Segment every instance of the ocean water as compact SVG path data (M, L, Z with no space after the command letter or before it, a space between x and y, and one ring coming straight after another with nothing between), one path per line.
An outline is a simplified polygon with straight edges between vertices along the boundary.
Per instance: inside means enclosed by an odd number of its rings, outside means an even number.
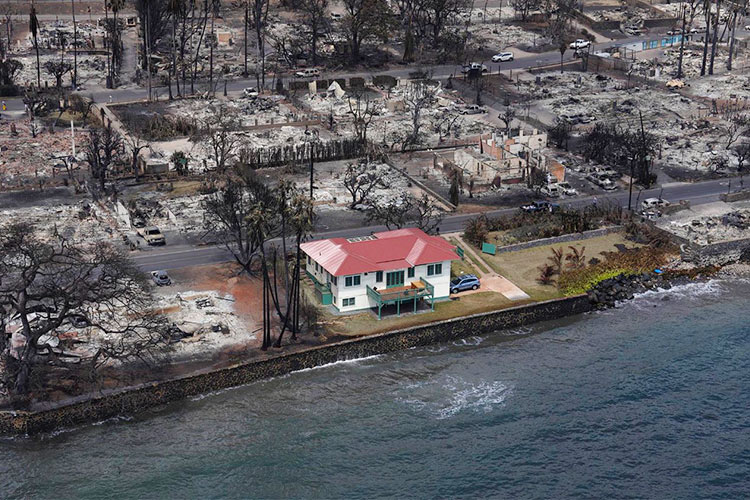
M333 364L163 407L133 418L122 418L38 437L0 440L0 497L5 498L352 498L703 498L750 498L750 283L712 281L644 295L616 309L519 330L511 340L485 335L451 343Z

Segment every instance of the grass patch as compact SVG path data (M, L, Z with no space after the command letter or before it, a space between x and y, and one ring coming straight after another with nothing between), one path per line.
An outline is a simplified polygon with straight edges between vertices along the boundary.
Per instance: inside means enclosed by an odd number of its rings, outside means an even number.
M498 310L531 302L511 301L500 294L495 292L480 292L475 294L459 295L450 300L436 303L434 311L415 314L409 312L399 317L394 315L384 316L382 320L378 320L370 311L344 316L335 316L326 311L324 319L329 333L350 336L368 335L426 324L462 316ZM410 312L410 305L404 304L402 308Z
M447 240L454 245L460 247L464 249L464 262L470 262L475 269L480 271L480 274L490 272L486 265L476 259L473 254L466 250L465 245L462 245L455 237L451 237ZM474 271L471 272L474 273Z
M454 278L461 275L466 274L477 274L476 270L466 258L454 261L451 264L451 277Z
M615 245L620 244L634 247L638 245L625 239L624 235L620 233L611 233L606 235L573 242L541 246L517 251L498 254L494 256L486 255L485 258L495 271L504 276L528 294L532 299L540 301L560 297L566 295L555 284L545 285L540 284L537 280L540 274L539 267L548 262L548 258L552 255L552 248L564 247L565 253L568 253L568 247L573 246L578 248L585 247L585 258L587 262L593 257L604 261L604 252L617 252Z

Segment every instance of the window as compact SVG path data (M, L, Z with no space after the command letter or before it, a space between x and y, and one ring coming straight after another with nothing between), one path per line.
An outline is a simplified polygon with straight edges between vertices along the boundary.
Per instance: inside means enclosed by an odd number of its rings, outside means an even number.
M345 298L344 300L343 298L342 304L345 308L347 306L351 306L355 305L355 298Z
M416 268L412 267L407 270L407 277L409 278L413 278L415 275L415 269Z
M307 257L307 264L310 265L311 263L311 259L309 255Z
M352 276L347 276L345 279L345 286L348 287L355 286L359 286L361 282L361 278L360 275L356 275Z
M381 271L377 271L376 274L376 282L379 283L383 281L383 272Z
M316 271L319 272L320 272L320 266L316 261L315 267L316 265Z
M432 264L428 265L427 271L427 275L430 276L442 274L442 263L438 264Z
M332 276L331 279L331 283L335 286L337 286L337 278L336 276Z

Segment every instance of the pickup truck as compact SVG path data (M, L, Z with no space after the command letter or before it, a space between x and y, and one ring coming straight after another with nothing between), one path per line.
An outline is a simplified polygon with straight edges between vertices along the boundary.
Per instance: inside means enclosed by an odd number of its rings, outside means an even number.
M557 212L561 209L560 205L551 203L547 201L535 201L529 204L523 205L519 208L524 212L529 213L548 212L552 213Z
M153 226L149 226L151 227L138 228L137 231L140 236L146 241L148 245L165 245L166 241L164 236L157 227Z

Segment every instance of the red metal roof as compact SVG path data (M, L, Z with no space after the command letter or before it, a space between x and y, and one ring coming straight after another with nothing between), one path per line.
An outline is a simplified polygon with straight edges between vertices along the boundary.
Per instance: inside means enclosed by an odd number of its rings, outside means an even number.
M428 235L416 227L391 231L374 233L372 239L361 241L351 241L344 238L334 238L303 243L300 248L334 277L368 272L397 270L427 264L459 259L454 246L442 238Z

